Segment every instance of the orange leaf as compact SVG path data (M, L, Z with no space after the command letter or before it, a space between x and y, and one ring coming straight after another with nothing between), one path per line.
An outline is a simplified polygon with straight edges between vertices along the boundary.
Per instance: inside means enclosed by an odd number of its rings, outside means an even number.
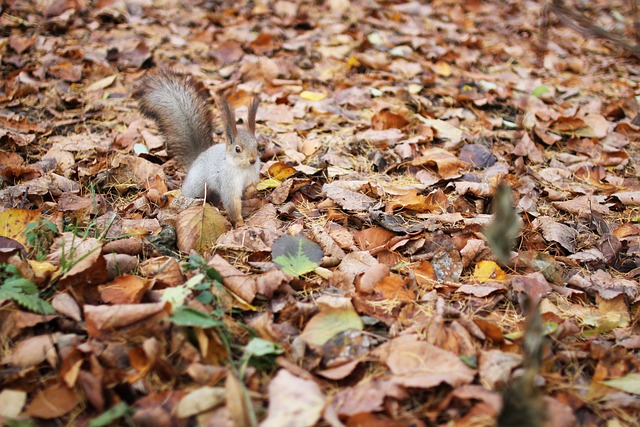
M136 276L130 275L123 275L115 278L113 281L106 285L99 286L98 289L100 293L102 301L113 304L123 304L136 303L140 302L143 294L147 290L151 287L151 282Z
M75 408L80 401L79 397L74 390L67 388L63 383L56 383L39 392L25 410L25 415L44 419L50 419L57 418L68 413Z
M401 129L405 127L408 123L410 122L401 115L396 114L386 110L383 110L373 116L371 120L372 124L372 128L375 130L384 130L392 128Z
M375 286L374 290L382 295L385 299L390 300L406 302L414 301L416 298L415 292L411 289L407 289L407 282L398 275L390 275L385 278Z

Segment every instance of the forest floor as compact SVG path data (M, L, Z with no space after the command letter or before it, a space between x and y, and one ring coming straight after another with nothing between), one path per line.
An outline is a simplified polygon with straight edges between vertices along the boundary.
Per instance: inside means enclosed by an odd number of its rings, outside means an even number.
M517 0L379 1L368 0L286 1L18 0L0 3L0 424L16 426L106 425L175 426L493 426L640 426L640 267L640 121L638 69L640 18L634 2L600 0L574 3ZM254 94L261 99L256 122L263 168L256 196L243 201L244 226L231 228L223 211L179 195L184 172L168 152L154 123L142 117L132 93L143 76L164 67L195 76L210 90L217 137L223 142L221 121L212 99L223 94L242 119Z

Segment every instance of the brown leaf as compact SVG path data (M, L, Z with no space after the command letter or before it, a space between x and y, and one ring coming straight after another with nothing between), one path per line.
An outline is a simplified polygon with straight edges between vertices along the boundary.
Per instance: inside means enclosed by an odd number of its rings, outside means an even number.
M282 426L311 427L317 423L321 416L325 406L325 398L319 386L313 381L298 378L285 369L281 369L275 376L269 385L269 406L267 418L261 423L261 427L278 427Z
M129 156L127 155L117 154L112 161L109 176L109 183L122 192L129 190L133 186L142 189L149 189L149 183L158 177L163 180L165 179L164 173L161 167L141 157Z
M139 266L139 273L143 276L153 279L155 283L154 286L155 289L161 289L165 287L173 287L184 283L184 277L180 268L179 262L174 258L166 256L161 256L148 259Z
M222 248L232 250L242 250L250 252L270 252L273 244L283 233L275 227L266 228L268 224L263 223L261 226L251 226L250 223L257 222L248 220L244 227L232 229L221 235L216 242L216 246Z
M69 61L62 61L57 64L49 67L48 72L52 76L72 83L80 81L82 78L82 72L83 68L81 64L75 65Z
M157 314L161 314L168 315L170 310L170 304L163 302L158 303L136 304L123 304L112 306L102 306L84 305L84 316L87 327L87 331L90 336L98 337L115 329L131 325L146 319Z
M256 277L256 291L270 300L274 293L282 287L290 282L293 278L282 271L283 270L276 269Z
M369 268L379 264L379 262L373 257L372 257L368 251L355 251L347 254L343 259L338 268L342 272L347 275L348 279L352 283L356 276L368 270Z
M54 383L38 393L25 410L25 415L43 419L52 419L60 417L70 412L81 402L81 398L74 390L67 387L61 383Z
M255 297L257 290L256 278L243 273L235 268L219 255L215 255L208 263L209 266L215 268L222 277L223 279L223 284L238 296L248 303L251 303Z
M34 367L46 360L54 367L57 361L56 344L64 335L57 332L56 333L31 337L21 341L16 344L11 353L4 357L0 362L0 364L9 364L21 367Z
M493 390L500 389L506 385L511 377L511 371L516 367L520 365L523 357L517 354L503 352L499 350L487 350L480 352L478 369L481 381Z
M394 128L397 129L402 129L409 123L407 119L401 115L393 113L387 110L383 110L375 114L371 119L372 129L377 130L382 130Z
M72 389L76 384L82 364L84 361L82 353L76 348L73 348L70 353L65 356L60 367L60 374L61 378L64 382L68 388Z
M446 211L446 207L448 204L448 199L442 190L438 189L428 194L427 196L419 195L417 190L413 190L406 194L405 195L397 196L387 202L385 210L387 213L392 214L395 209L400 208L408 209L417 212L436 212L441 213Z
M348 184L341 181L333 181L335 182L323 184L322 191L327 197L335 202L343 208L343 209L355 211L366 211L375 203L374 199L361 193L352 190L346 187Z
M377 227L372 227L361 230L355 233L353 236L357 245L364 251L375 252L381 248L385 248L392 238L395 237L395 234L383 228Z
M575 252L577 232L576 230L564 224L555 221L551 218L547 216L542 216L533 221L533 225L539 227L545 240L558 243L571 254Z
M473 370L468 367L454 354L417 339L416 335L408 335L403 337L394 339L376 349L376 353L392 372L392 381L405 387L432 388L444 383L456 387L472 382L475 374Z
M456 291L456 292L469 295L473 295L477 297L486 297L496 292L500 291L504 291L507 289L504 285L497 283L490 284L486 284L482 285L478 284L470 285L461 285Z
M375 286L385 278L389 276L390 270L388 266L384 264L378 264L373 266L368 269L360 276L356 277L355 285L357 290L364 293L370 294L374 292Z
M497 160L495 156L487 146L480 144L465 144L460 151L460 160L468 163L478 168L484 168L489 167L495 164Z
M610 215L611 213L609 208L610 204L603 204L605 197L601 196L583 195L585 196L579 196L569 201L557 202L553 202L552 205L557 208L575 215L581 216L585 216L592 212L597 212L603 215Z
M410 288L410 281L403 280L402 277L394 274L386 277L374 286L374 291L382 295L385 300L393 301L408 302L414 301L416 298L415 291Z
M353 387L345 387L338 392L333 398L333 403L339 415L348 416L362 413L379 412L383 410L384 401L387 396L383 387L379 386L377 381L369 381Z
M230 371L227 373L227 377L225 385L228 411L236 426L256 427L257 423L253 407L247 391L244 384L236 377L234 373Z
M79 306L75 299L67 292L57 293L53 298L51 302L52 307L58 312L71 318L77 321L81 321L81 311Z
M550 293L552 289L542 273L536 272L521 276L513 277L510 282L511 287L515 292L524 293L533 301L538 301L545 297Z
M446 150L439 148L431 148L418 157L411 161L411 164L415 166L428 166L436 169L439 176L445 179L450 179L458 177L460 174L460 169L466 167L467 163L458 159L458 158Z

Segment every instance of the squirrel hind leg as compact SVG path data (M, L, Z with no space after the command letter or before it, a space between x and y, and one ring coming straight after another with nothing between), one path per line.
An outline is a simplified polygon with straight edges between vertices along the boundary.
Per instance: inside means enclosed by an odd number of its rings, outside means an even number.
M219 195L216 191L211 189L207 189L205 194L207 202L217 207L219 207L223 204Z

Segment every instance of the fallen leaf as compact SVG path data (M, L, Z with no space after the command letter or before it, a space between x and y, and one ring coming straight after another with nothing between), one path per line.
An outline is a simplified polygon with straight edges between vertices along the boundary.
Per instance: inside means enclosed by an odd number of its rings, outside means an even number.
M25 415L43 419L52 419L60 417L70 412L81 402L81 398L74 390L67 387L61 383L55 383L41 390L28 405L24 412Z
M0 392L0 417L9 418L17 418L25 404L27 399L27 393L21 390L5 389Z
M226 396L226 390L222 387L201 387L186 394L181 400L177 409L177 416L180 418L188 418L199 413L210 410L224 403Z
M231 228L229 223L219 212L216 208L208 204L204 204L190 207L180 212L176 225L176 230L178 238L177 243L178 249L184 253L188 253L192 250L199 252L203 252L211 248L216 241L220 236Z
M322 346L330 339L340 332L351 329L362 330L363 326L362 321L351 305L347 307L327 307L321 308L320 312L311 318L298 338L309 344L317 346Z
M41 214L39 210L9 209L0 213L0 235L15 240L23 245L27 244L25 231L28 224L38 219Z
M454 354L423 341L419 341L416 336L408 335L404 337L394 339L378 348L375 352L389 368L393 374L392 381L405 387L425 388L426 389L436 387L442 383L446 383L453 387L471 383L475 375L474 371L468 367Z
M269 405L267 418L259 425L263 427L310 427L316 425L321 416L325 406L325 398L319 386L313 381L303 379L295 376L285 369L281 369L275 376L269 385Z
M295 277L311 272L318 267L324 254L320 246L301 235L292 236L285 234L274 241L272 249L272 256L274 263L286 273Z
M84 316L87 327L88 334L92 336L100 336L115 329L124 327L144 320L154 315L162 313L168 317L170 305L163 302L157 303L135 304L122 304L111 306L102 306L84 305Z

